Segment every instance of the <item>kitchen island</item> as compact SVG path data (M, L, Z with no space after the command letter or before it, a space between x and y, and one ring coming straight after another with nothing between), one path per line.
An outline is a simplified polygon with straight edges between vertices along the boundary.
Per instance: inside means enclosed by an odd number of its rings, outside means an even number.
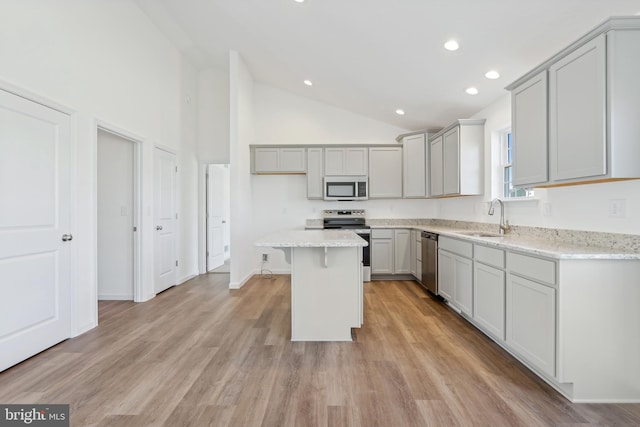
M352 231L338 230L293 230L276 233L262 238L254 244L259 247L270 247L284 250L286 260L291 266L291 341L352 341L351 329L361 327L363 319L362 247L367 246L367 242Z

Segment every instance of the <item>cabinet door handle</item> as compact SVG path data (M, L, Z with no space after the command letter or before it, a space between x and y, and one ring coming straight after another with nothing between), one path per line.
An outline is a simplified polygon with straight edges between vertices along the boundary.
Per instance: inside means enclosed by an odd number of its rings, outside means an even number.
M161 226L156 226L156 230L161 231L159 230L163 230L163 227Z
M63 242L71 241L73 238L74 237L70 234L63 234L61 239L62 239Z

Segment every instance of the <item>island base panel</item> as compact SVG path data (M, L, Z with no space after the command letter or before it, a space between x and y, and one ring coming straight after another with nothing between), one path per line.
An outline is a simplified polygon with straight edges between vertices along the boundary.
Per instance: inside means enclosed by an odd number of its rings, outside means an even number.
M325 254L325 248L311 247L309 248L292 248L292 272L291 281L292 303L292 341L352 341L351 327L361 327L360 312L362 290L361 247L329 247Z

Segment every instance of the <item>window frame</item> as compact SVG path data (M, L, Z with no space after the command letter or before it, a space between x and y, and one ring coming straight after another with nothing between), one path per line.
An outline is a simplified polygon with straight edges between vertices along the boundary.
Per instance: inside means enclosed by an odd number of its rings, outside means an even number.
M512 131L511 126L500 131L499 134L501 153L501 189L502 197L506 200L519 200L530 199L535 196L533 188L514 187L512 183L513 175L513 165L512 161L513 145Z

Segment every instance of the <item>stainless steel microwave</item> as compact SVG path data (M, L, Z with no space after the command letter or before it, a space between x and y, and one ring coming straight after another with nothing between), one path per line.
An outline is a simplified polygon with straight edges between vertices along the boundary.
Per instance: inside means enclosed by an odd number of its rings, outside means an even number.
M326 176L324 179L324 200L346 201L359 200L368 200L368 178L365 176Z

